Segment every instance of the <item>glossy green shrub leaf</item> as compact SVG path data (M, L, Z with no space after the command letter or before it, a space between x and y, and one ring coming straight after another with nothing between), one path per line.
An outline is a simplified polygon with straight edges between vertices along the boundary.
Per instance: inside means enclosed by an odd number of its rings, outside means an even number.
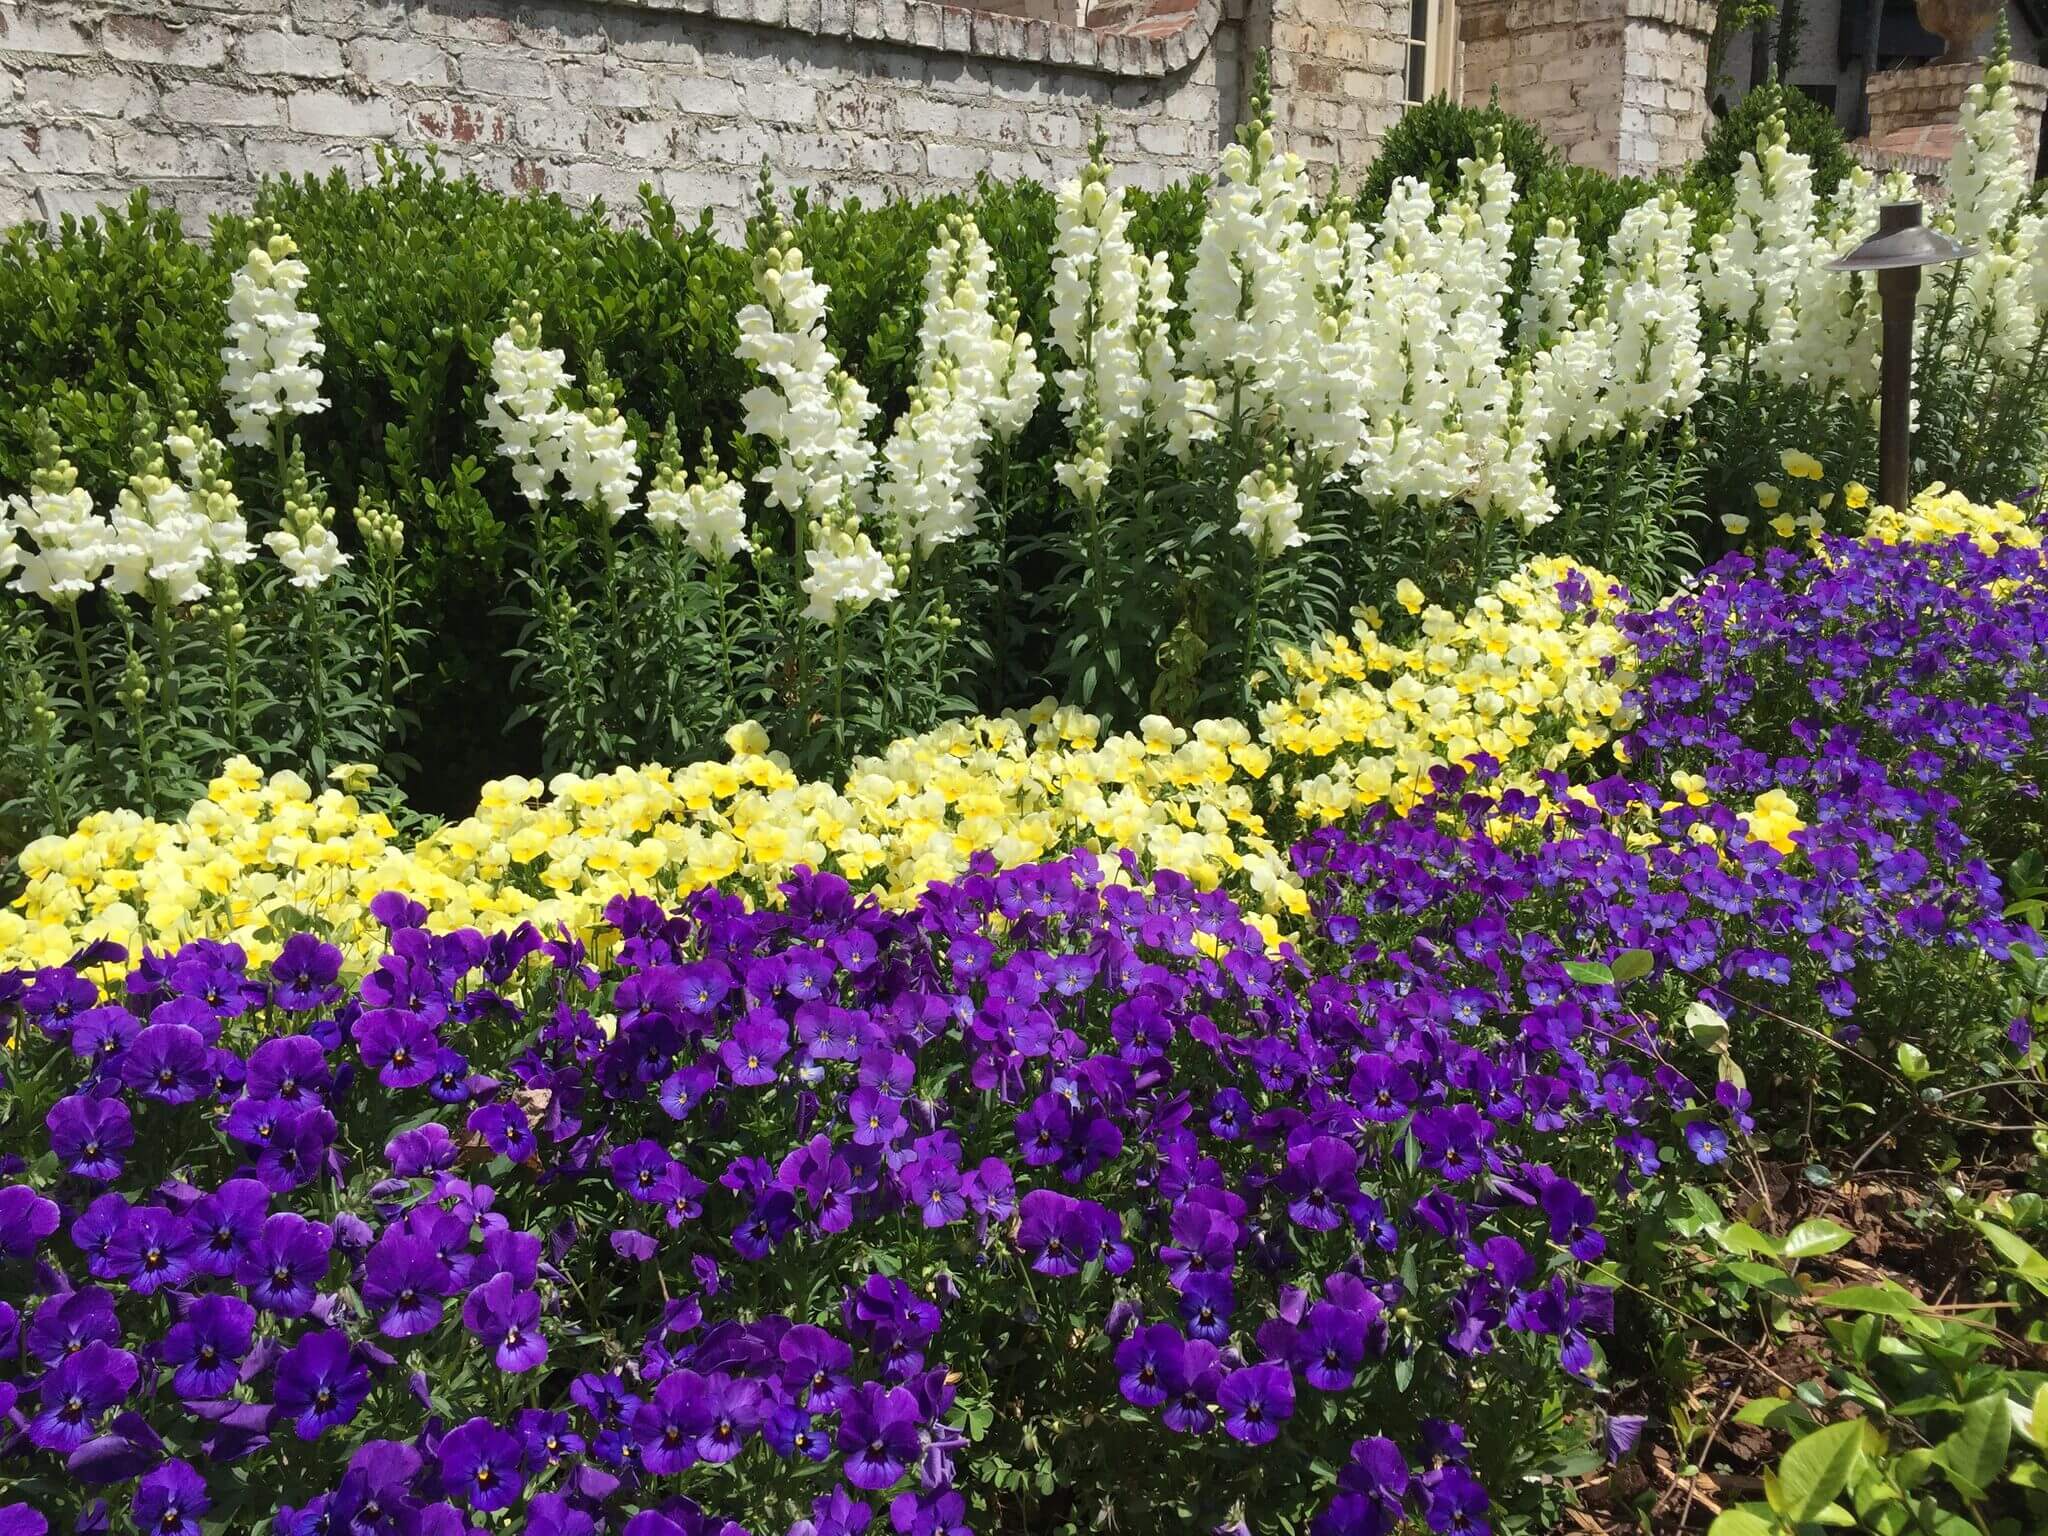
M1863 1454L1863 1424L1858 1420L1848 1420L1823 1427L1799 1439L1784 1455L1777 1468L1774 1507L1784 1519L1795 1524L1815 1520L1844 1492Z

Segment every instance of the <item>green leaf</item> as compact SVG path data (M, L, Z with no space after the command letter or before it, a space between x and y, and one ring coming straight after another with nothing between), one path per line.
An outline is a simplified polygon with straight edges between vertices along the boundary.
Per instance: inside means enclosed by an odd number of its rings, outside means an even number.
M1650 974L1654 966L1654 957L1649 950L1637 948L1624 951L1613 960L1611 968L1611 975L1615 985L1625 985Z
M1736 1222L1728 1225L1714 1235L1726 1251L1740 1253L1763 1254L1773 1257L1784 1257L1786 1250L1784 1241L1762 1232L1746 1223Z
M1736 1422L1744 1425L1766 1427L1788 1433L1812 1424L1814 1420L1809 1410L1796 1400L1774 1397L1752 1399L1737 1412Z
M1729 1024L1723 1015L1706 1003L1695 1001L1688 1006L1684 1015L1683 1023L1694 1043L1706 1049L1715 1050L1723 1047L1729 1035Z
M1975 1222L1977 1228L2011 1268L2038 1291L2048 1295L2048 1259L2015 1233L1994 1223L1980 1219Z
M1565 961L1562 967L1573 980L1590 985L1612 985L1616 979L1614 972L1607 965L1595 962Z
M1863 1426L1859 1420L1849 1420L1826 1426L1800 1439L1786 1452L1777 1469L1778 1495L1775 1505L1781 1517L1794 1524L1816 1520L1847 1486L1862 1455Z
M2037 1447L2048 1449L2048 1383L2044 1383L2036 1392L2032 1400L2029 1437Z
M1937 1457L1959 1489L1971 1498L1982 1499L1996 1482L2005 1465L2012 1429L2012 1421L2003 1390L1976 1399L1965 1405L1961 1426L1937 1447Z
M1709 1529L1708 1536L1773 1536L1785 1528L1767 1505L1750 1503L1731 1507L1718 1515Z
M1896 1049L1895 1058L1900 1071L1910 1082L1918 1082L1931 1075L1931 1067L1925 1053L1911 1043L1901 1042Z
M1919 1317L1924 1311L1922 1303L1904 1288L1890 1282L1874 1285L1853 1285L1813 1298L1816 1305L1847 1311L1858 1311L1902 1319Z
M1854 1234L1846 1228L1824 1217L1800 1223L1785 1238L1782 1251L1785 1258L1795 1260L1832 1253L1853 1240Z

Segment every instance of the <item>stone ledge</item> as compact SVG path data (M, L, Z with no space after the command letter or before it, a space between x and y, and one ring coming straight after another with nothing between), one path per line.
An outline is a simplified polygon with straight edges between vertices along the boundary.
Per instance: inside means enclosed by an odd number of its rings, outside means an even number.
M1052 64L1113 76L1155 78L1183 71L1199 58L1220 23L1223 0L1150 0L1144 5L1120 7L1116 26L1103 28L1083 27L928 0L885 0L876 13L847 4L819 6L814 35L858 41L882 41L930 52L966 55L1026 64ZM734 16L732 0L602 0L617 9L675 13L752 21L752 16ZM1697 4L1700 0L1660 0L1664 4ZM1660 3L1656 0L1628 0L1629 4Z
M1866 87L1870 122L1867 144L1878 153L1902 154L1910 160L1935 160L1943 164L1953 153L1955 128L1967 89L1982 81L1986 63L1978 61L1905 67L1874 74ZM2018 109L2020 149L2023 162L2030 167L2037 155L2044 109L2048 109L2048 67L2014 61L2012 84Z
M1657 22L1676 30L1707 35L1713 32L1718 5L1717 0L1459 0L1460 36L1465 39L1518 33L1535 28L1570 27L1617 21ZM1474 16L1484 16L1476 28L1469 23Z

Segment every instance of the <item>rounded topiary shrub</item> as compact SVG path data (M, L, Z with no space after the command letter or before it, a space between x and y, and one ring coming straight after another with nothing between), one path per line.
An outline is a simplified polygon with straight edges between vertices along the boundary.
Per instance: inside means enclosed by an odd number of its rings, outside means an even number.
M1425 180L1440 194L1457 186L1460 160L1475 156L1496 130L1500 134L1502 154L1519 190L1536 186L1560 158L1535 124L1510 115L1494 104L1482 109L1464 106L1442 95L1409 109L1390 131L1358 191L1356 203L1360 215L1375 222L1383 212L1396 182L1405 176Z
M1688 193L1731 186L1744 152L1754 152L1760 131L1774 112L1783 112L1790 148L1811 158L1815 193L1826 199L1853 173L1855 163L1846 150L1844 136L1832 112L1795 87L1773 80L1752 89L1710 132L1700 158L1687 170Z

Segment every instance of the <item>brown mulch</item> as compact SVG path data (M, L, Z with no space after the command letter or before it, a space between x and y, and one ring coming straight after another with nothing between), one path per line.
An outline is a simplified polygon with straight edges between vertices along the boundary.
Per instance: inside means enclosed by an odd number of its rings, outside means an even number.
M1579 1483L1559 1530L1589 1536L1672 1536L1706 1530L1722 1508L1762 1497L1762 1474L1783 1453L1783 1437L1734 1422L1735 1412L1754 1398L1786 1395L1789 1386L1826 1376L1825 1340L1802 1327L1726 1345L1705 1336L1696 1341L1689 1387L1679 1404L1620 1403L1618 1411L1647 1412L1651 1420L1631 1458ZM1798 1273L1821 1289L1891 1280L1936 1306L1971 1297L1976 1245L1956 1240L1942 1217L1947 1201L1928 1178L1872 1172L1823 1188L1806 1181L1796 1165L1765 1163L1753 1169L1751 1223L1780 1235L1802 1221L1825 1217L1857 1234L1842 1250L1801 1262ZM1673 1406L1709 1433L1690 1453L1699 1470L1687 1476L1670 1431ZM2007 1169L1986 1167L1958 1177L1980 1198L2014 1185Z

